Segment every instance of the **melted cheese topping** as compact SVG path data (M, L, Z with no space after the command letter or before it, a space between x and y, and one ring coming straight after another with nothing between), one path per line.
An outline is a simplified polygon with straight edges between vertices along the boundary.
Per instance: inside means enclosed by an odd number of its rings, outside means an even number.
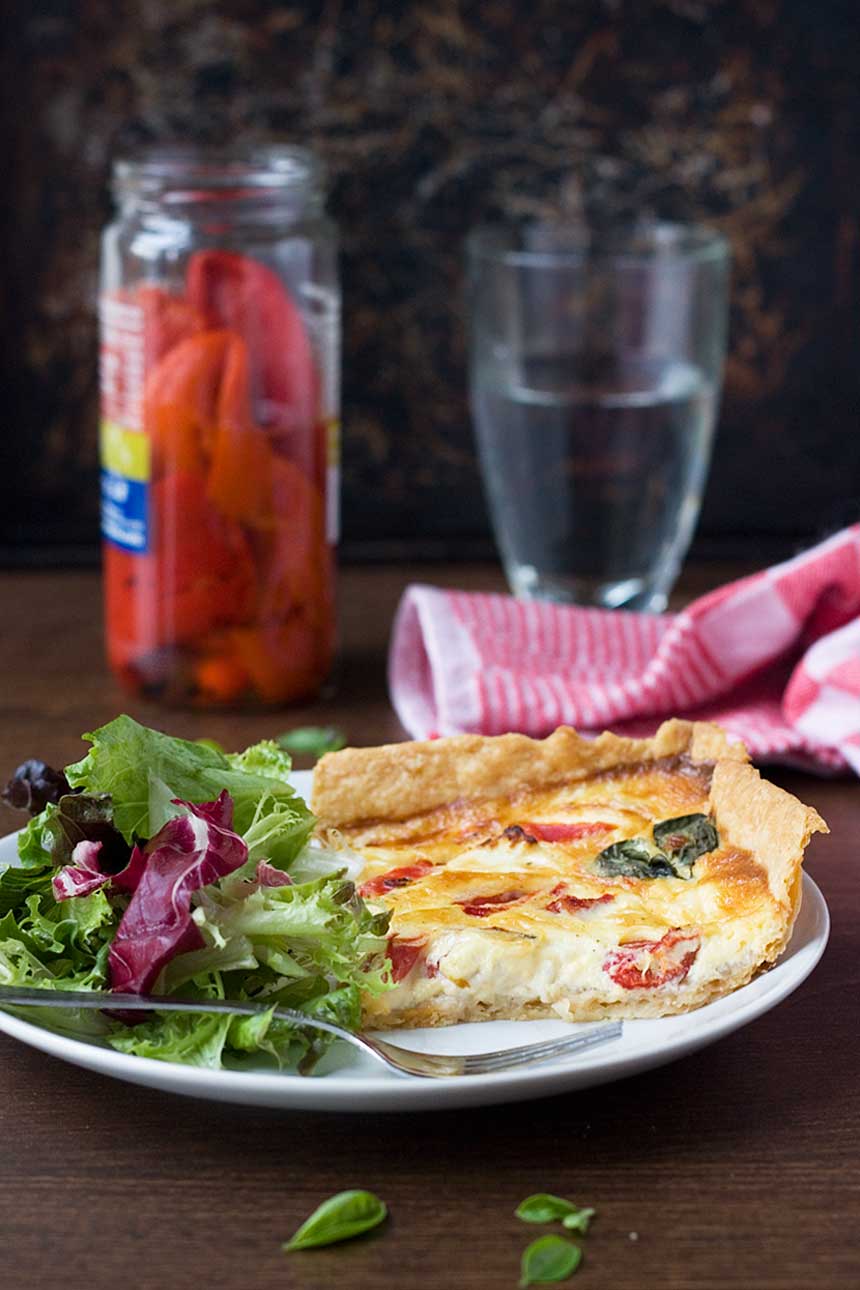
M368 898L391 910L391 936L422 944L422 954L395 989L370 1006L383 1018L421 1008L437 1019L457 1020L464 1009L463 991L469 994L468 1016L484 1006L490 1014L516 1016L535 1006L575 1018L577 997L608 1003L637 996L674 995L762 962L780 916L763 870L750 854L724 844L696 861L691 879L606 877L595 872L595 857L612 842L649 835L655 821L708 810L708 776L704 769L670 762L634 767L507 800L457 803L407 822L375 821L343 832L366 862L358 884L390 873L391 888ZM541 825L576 825L582 836L559 840L541 838ZM395 873L423 863L434 867L413 877ZM621 967L611 972L612 956L621 954ZM678 928L687 939L671 949Z

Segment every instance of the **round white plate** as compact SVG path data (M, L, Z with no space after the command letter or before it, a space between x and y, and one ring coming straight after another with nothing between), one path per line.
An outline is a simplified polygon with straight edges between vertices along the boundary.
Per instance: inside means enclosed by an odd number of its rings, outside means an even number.
M653 1020L626 1021L622 1037L582 1054L505 1073L460 1078L428 1079L398 1075L343 1044L335 1044L313 1077L267 1070L235 1072L200 1069L122 1054L104 1046L59 1034L0 1011L0 1030L44 1052L84 1068L139 1085L213 1100L288 1109L324 1110L340 1112L426 1110L527 1100L610 1082L677 1059L715 1041L761 1016L791 994L815 968L826 946L830 924L826 902L814 882L804 874L802 905L788 949L773 967L744 988L692 1013ZM437 1029L382 1032L390 1041L424 1051L465 1053L512 1047L586 1028L557 1021L477 1023ZM0 839L0 866L16 860L15 841L13 836Z

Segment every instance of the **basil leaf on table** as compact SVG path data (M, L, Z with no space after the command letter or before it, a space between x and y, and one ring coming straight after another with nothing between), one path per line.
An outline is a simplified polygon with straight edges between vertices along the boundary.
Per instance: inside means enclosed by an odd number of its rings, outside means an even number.
M567 1229L586 1234L591 1217L595 1214L594 1208L580 1207L565 1199L551 1194L539 1193L528 1197L516 1208L515 1215L523 1221L533 1223L549 1223L560 1220Z
M519 1285L522 1289L531 1285L554 1283L564 1280L575 1272L582 1260L582 1251L577 1245L560 1236L550 1234L539 1238L528 1246L523 1253L521 1261L521 1276Z
M565 1229L569 1231L573 1231L583 1235L587 1233L591 1219L594 1215L596 1211L592 1208L588 1207L584 1207L566 1215L562 1219L562 1224Z
M334 727L316 727L311 726L296 728L278 735L275 741L279 747L293 754L314 756L318 758L329 752L338 751L346 745L346 738L342 731Z
M363 1190L349 1190L337 1194L324 1201L300 1227L290 1240L282 1245L285 1252L329 1245L355 1237L377 1226L386 1218L387 1208L381 1200L370 1192Z

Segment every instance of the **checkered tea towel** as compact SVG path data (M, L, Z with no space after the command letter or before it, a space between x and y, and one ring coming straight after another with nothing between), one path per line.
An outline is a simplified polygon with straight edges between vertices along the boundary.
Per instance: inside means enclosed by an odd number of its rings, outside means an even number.
M495 734L513 730L541 737L562 723L593 732L608 728L638 735L651 733L665 716L680 715L715 721L742 740L757 760L790 762L828 773L851 768L860 774L860 524L844 530L797 557L709 593L677 614L651 614L578 608L496 594L472 594L413 584L404 594L395 618L389 656L389 679L392 702L403 725L416 738L468 732Z

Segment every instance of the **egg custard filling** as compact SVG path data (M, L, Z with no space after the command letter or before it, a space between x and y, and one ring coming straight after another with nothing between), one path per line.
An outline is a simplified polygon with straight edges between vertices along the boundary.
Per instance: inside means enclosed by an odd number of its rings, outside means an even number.
M607 733L591 741L564 726L542 741L515 734L491 737L469 735L329 753L314 771L312 806L327 845L344 845L360 857L359 895L390 913L389 952L393 989L364 1001L364 1024L377 1027L440 1025L489 1019L652 1017L694 1009L736 989L776 960L788 942L800 904L802 854L813 832L828 830L816 812L760 776L743 749L714 725L675 720L664 723L652 739L632 740Z

